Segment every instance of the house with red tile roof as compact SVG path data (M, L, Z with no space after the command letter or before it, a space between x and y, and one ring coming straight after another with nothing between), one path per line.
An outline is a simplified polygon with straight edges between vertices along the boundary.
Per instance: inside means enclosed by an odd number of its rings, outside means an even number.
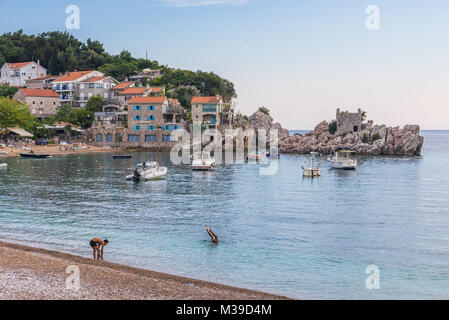
M41 119L51 117L55 115L57 109L60 105L59 96L54 90L48 89L36 89L20 88L15 94L13 98L18 101L27 105L29 112L36 117Z
M151 96L164 96L165 94L165 87L151 87L149 92Z
M104 103L107 104L113 103L112 102L113 97L111 93L112 88L119 83L115 79L109 76L98 76L89 78L79 82L79 89L76 93L76 103L81 107L85 107L88 101L92 96L96 96L98 95L102 97Z
M0 70L0 83L6 84L11 86L24 87L26 82L24 81L47 76L47 69L40 65L39 61L37 62L31 61L29 62L6 62Z
M25 80L25 84L26 88L33 89L52 89L52 82L56 80L60 76L56 76L48 75L46 76L28 80Z
M208 97L193 97L191 101L191 105L192 119L193 123L198 124L205 128L210 128L210 129L218 127L222 123L223 117L223 105L224 105L222 97L218 96L210 96Z
M120 91L116 97L118 98L119 104L126 107L128 103L129 100L136 97L145 97L149 96L150 89L147 87L140 87L130 86Z
M85 71L77 71L69 72L59 77L54 81L52 83L53 90L55 90L59 95L61 104L68 104L73 107L84 107L87 102L84 98L80 96L80 90L83 90L85 86L84 83L85 80L92 78L101 82L101 78L105 76L104 74L98 71L94 70L89 70Z

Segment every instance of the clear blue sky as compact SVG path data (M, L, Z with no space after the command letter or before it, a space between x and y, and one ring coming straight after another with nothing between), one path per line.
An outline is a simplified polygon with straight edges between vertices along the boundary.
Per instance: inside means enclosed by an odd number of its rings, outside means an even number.
M131 51L134 56L143 57L148 49L150 58L170 66L195 70L213 71L234 82L239 96L238 100L240 111L249 114L262 105L269 107L274 118L289 129L310 128L320 121L334 118L336 107L355 111L359 106L367 111L369 119L391 125L411 123L421 124L424 129L449 129L449 0L384 0L380 1L348 0L277 0L193 0L73 1L54 0L32 1L0 1L0 11L5 19L0 20L0 33L14 31L21 28L27 33L37 33L52 30L65 30L66 7L71 4L79 5L81 16L81 29L69 31L81 40L90 38L101 41L109 52L117 53L124 49ZM377 5L380 10L380 30L368 30L364 24L368 15L365 11L368 5Z

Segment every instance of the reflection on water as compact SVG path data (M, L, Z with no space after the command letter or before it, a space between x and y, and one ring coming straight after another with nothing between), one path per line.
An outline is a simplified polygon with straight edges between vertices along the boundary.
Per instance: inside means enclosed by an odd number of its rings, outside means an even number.
M104 255L108 260L161 271L298 297L319 298L449 298L449 170L449 132L425 132L425 147L422 157L359 157L358 171L341 171L330 169L328 162L323 161L321 177L313 180L302 178L301 166L306 157L297 155L282 155L278 172L275 176L259 176L259 164L219 165L214 172L191 172L189 166L171 166L168 153L134 153L134 159L113 160L111 154L73 155L59 156L46 160L5 159L9 167L0 172L0 238L91 257L88 241L94 236L106 237L111 241ZM169 169L166 179L135 184L124 180L136 163L153 159ZM373 264L381 269L381 290L373 291L365 289L366 267ZM212 226L222 242L213 247L205 230L206 225Z

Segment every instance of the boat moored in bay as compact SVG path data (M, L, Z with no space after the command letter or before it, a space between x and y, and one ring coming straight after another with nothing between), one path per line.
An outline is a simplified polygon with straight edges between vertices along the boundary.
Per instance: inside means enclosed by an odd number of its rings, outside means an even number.
M351 159L350 155L354 152L353 151L346 147L342 147L338 149L334 152L334 156L329 158L329 160L331 163L331 167L335 169L348 170L355 170L357 167L357 160L355 159Z

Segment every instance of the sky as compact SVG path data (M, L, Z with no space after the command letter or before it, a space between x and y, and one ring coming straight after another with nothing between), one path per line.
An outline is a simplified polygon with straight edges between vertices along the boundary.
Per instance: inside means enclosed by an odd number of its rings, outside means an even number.
M419 124L422 129L449 129L449 0L340 0L156 0L110 1L74 0L10 1L0 0L0 33L22 29L27 33L37 33L56 30L67 31L83 41L89 38L102 42L107 51L114 54L126 48L136 57L144 57L147 50L150 58L172 67L193 70L212 71L234 83L238 94L237 107L242 113L251 114L261 106L269 107L273 118L289 129L311 129L320 121L334 119L336 108L355 112L359 108L367 112L368 118L378 124L396 125ZM80 29L71 30L66 29L66 7L76 4L80 10ZM378 29L367 28L367 18L371 23L375 17L367 9L371 5L379 9Z

